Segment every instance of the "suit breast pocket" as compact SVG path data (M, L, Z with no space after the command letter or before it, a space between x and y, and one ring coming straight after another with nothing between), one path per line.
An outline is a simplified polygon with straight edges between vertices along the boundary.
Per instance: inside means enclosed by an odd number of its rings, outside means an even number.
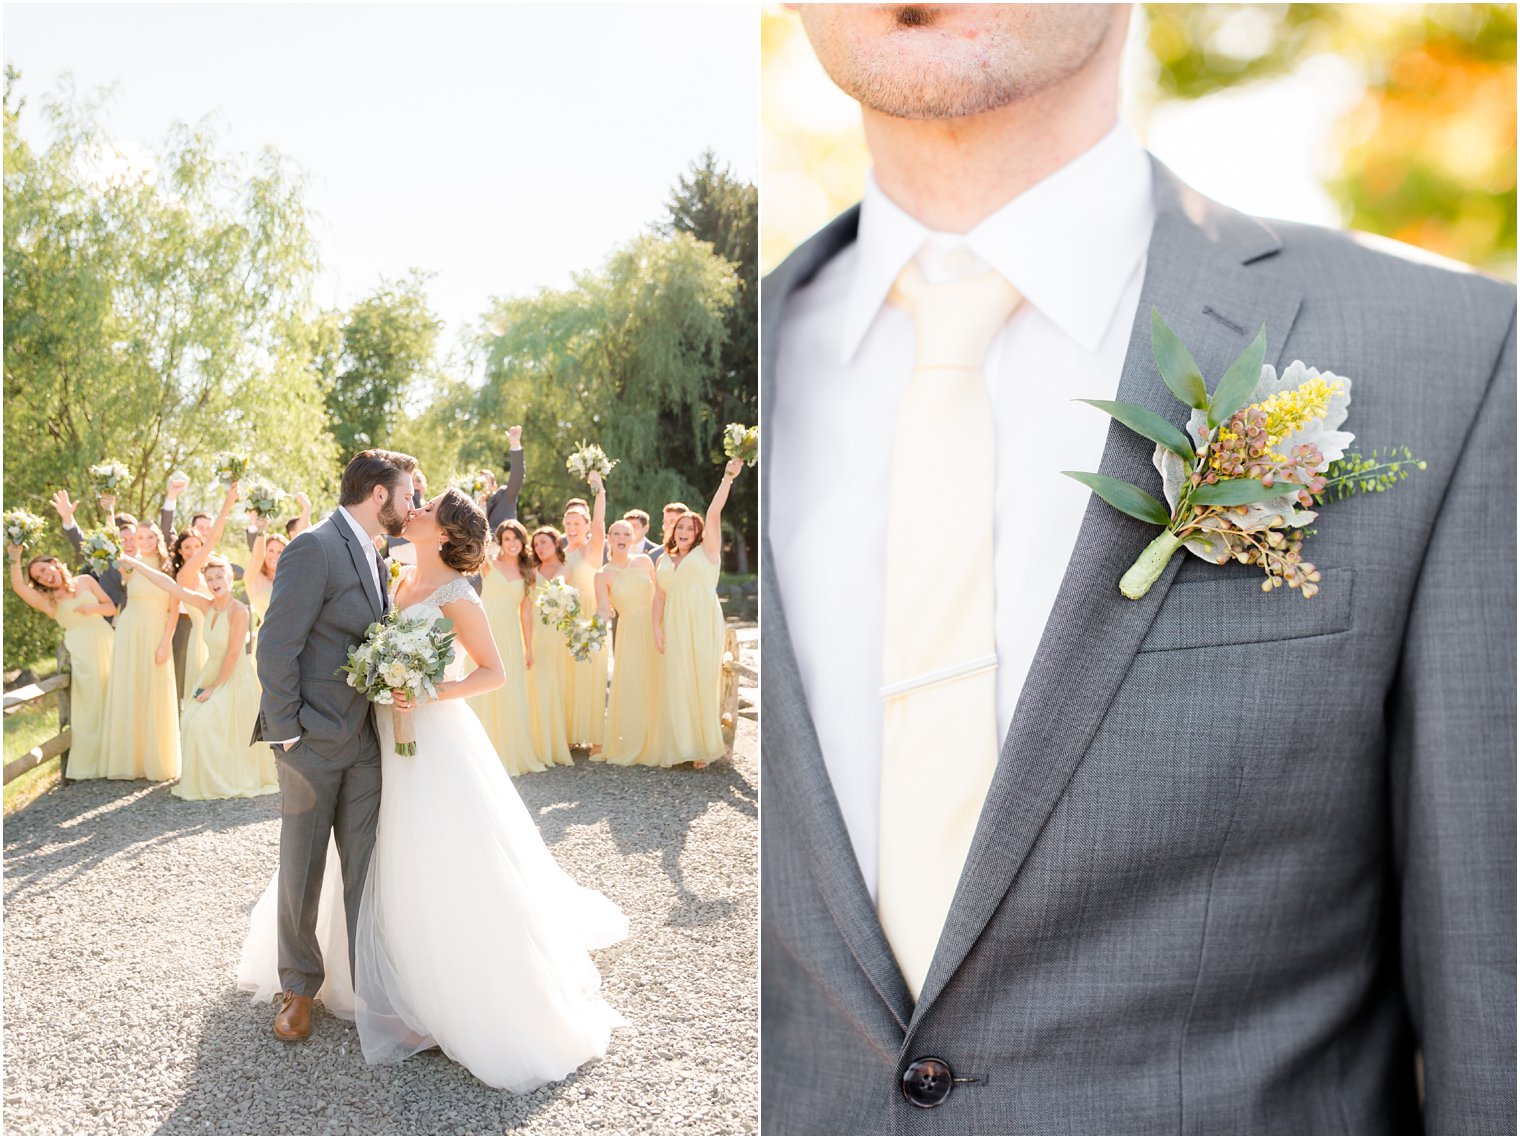
M1143 653L1288 640L1330 635L1352 628L1355 573L1349 568L1321 567L1320 591L1310 600L1284 586L1267 593L1260 588L1265 576L1256 567L1199 565L1204 574L1177 575L1139 651Z

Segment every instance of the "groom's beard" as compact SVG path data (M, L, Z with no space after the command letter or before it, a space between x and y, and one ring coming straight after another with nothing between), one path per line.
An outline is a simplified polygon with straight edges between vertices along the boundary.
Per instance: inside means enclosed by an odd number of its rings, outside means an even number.
M391 537L400 537L407 518L406 514L398 510L396 505L400 497L394 491L380 508L377 514L377 519L385 533Z

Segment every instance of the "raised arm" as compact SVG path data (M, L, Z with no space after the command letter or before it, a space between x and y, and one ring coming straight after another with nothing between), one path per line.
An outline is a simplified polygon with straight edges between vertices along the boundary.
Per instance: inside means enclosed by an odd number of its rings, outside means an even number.
M122 554L119 560L121 564L131 567L134 572L142 574L146 580L161 590L194 605L203 611L209 608L213 600L211 596L190 589L184 586L171 576L147 565L134 556Z
M743 466L742 460L736 458L729 460L725 468L725 473L719 487L711 501L704 520L703 549L709 560L716 562L721 558L722 540L721 524L723 508L726 504L733 481Z
M210 534L200 548L185 562L178 576L183 577L189 576L189 580L196 580L208 559L214 552L222 537L227 521L238 495L238 485L235 481L227 489L222 507L213 522Z
M60 517L64 533L77 557L82 553L83 534L75 522L76 505L72 502L67 489L59 489L52 498L51 504Z
M288 537L292 538L310 527L311 505L309 497L303 492L297 492L295 496L299 509L294 530Z
M322 608L328 572L327 559L317 531L313 530L294 538L283 551L257 648L257 671L262 690L260 710L260 737L269 742L296 740L302 733L298 715L302 706L297 656Z
M506 505L511 518L516 518L519 498L525 479L525 469L524 454L521 441L522 427L517 424L508 429L509 445L509 452L507 457L508 473L504 491Z
M10 578L13 589L27 604L53 618L56 612L56 603L44 592L38 589L28 580L22 568L20 560L22 549L19 545L9 545Z
M599 472L592 471L588 479L595 493L591 527L588 539L586 555L593 566L601 566L605 545L606 529L605 525L606 499L605 486Z

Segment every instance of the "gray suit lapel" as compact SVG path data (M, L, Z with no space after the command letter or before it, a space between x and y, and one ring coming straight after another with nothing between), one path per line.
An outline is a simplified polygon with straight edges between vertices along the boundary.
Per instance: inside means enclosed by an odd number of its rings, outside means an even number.
M345 542L355 570L360 579L364 594L370 605L377 620L384 616L384 600L375 594L374 576L366 560L373 552L373 546L367 543L362 544L347 522L335 512L333 518L334 525Z
M1010 726L958 889L912 1021L916 1024L950 979L1006 894L1109 707L1186 554L1179 554L1143 600L1127 601L1118 593L1118 580L1157 530L1127 517L1093 496ZM1186 410L1170 395L1157 373L1150 345L1150 316L1153 305L1192 350L1211 388L1265 321L1268 332L1267 360L1277 362L1299 307L1300 295L1252 264L1275 253L1281 242L1267 226L1196 196L1159 163L1154 163L1157 220L1117 398L1148 407L1182 428ZM1161 499L1160 479L1151 463L1154 445L1115 423L1110 427L1099 471L1134 483Z
M768 517L762 513L762 576L766 590L761 612L762 638L767 659L762 697L766 757L763 772L768 787L785 800L787 814L794 820L815 870L814 880L850 953L900 1032L905 1030L914 1004L879 923L863 879L822 756L792 650L767 535ZM817 270L855 238L859 210L850 209L800 248L762 282L762 342L768 346L762 357L762 423L769 420L777 389L775 369L777 336L788 295L808 281ZM770 467L761 463L762 495L767 491Z

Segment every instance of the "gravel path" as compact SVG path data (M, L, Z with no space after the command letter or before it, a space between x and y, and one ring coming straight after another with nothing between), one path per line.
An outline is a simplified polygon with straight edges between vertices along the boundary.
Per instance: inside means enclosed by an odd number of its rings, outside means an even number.
M311 1040L285 1046L271 1035L272 1006L253 1004L231 984L250 909L277 865L277 799L181 802L164 785L91 781L48 794L4 822L4 1132L11 1134L753 1134L758 1111L756 796L758 733L752 706L741 706L734 760L702 771L607 767L584 762L516 780L559 862L579 881L606 892L631 918L629 940L596 954L607 998L631 1023L615 1032L609 1057L528 1096L513 1096L487 1087L435 1050L388 1068L364 1065L352 1025L319 1011ZM751 698L759 658L752 630L742 630L741 664Z

